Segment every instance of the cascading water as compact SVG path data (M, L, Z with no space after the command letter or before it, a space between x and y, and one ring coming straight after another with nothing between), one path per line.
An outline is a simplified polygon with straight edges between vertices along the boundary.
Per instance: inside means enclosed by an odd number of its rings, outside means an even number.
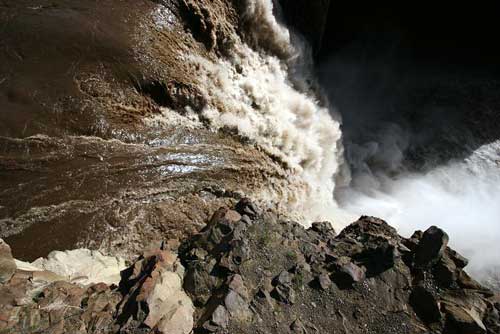
M303 216L308 221L327 219L335 221L340 212L333 198L333 193L335 186L333 176L340 170L343 160L340 125L339 121L332 116L327 108L320 106L314 95L300 91L294 87L288 76L287 58L293 57L294 51L288 30L277 22L273 14L273 5L271 0L252 1L247 2L246 19L260 24L251 24L250 40L263 48L257 52L235 35L235 43L228 52L232 56L214 62L201 57L186 57L199 74L200 86L209 105L198 115L188 110L189 117L207 121L212 129L228 128L236 132L242 137L254 143L286 166L289 173L290 187L275 193L261 194L262 199L280 199L275 202L287 202L287 208L297 215Z

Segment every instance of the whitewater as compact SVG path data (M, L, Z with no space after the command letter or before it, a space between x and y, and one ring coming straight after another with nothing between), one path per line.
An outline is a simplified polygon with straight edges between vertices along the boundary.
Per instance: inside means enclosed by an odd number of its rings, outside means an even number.
M287 204L281 209L300 217L304 225L320 220L330 220L336 228L341 228L362 215L373 215L386 220L407 237L416 229L424 230L432 225L438 225L449 233L454 247L472 259L471 271L482 272L497 261L492 255L487 259L481 251L486 246L491 254L500 254L500 174L498 170L500 162L500 142L495 142L481 147L464 160L450 162L424 173L403 172L393 175L383 171L373 172L366 166L366 173L352 179L344 158L340 115L318 101L318 90L300 88L289 78L293 63L301 54L302 48L295 46L287 28L278 22L273 12L273 2L269 0L248 0L245 18L252 27L251 33L252 47L236 35L228 57L212 61L202 57L186 56L186 60L198 70L200 86L208 104L200 114L188 109L186 115L192 121L208 124L214 130L229 129L275 158L288 172L289 188L260 193L260 200ZM365 148L350 150L350 164L363 164L376 154L394 154L380 151L385 143L368 143ZM404 154L402 150L397 157L401 160Z

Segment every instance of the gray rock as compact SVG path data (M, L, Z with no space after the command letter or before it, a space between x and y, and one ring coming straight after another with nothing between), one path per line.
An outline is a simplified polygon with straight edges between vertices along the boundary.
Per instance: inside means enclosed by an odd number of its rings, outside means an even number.
M225 296L224 303L227 309L231 316L240 320L248 318L249 314L249 305L245 298L236 292L232 290Z
M292 280L292 274L287 271L282 271L275 279L275 285L287 285L291 284Z
M271 296L277 300L283 303L288 304L294 304L296 300L296 296L295 292L291 286L289 285L279 285L271 292Z
M219 305L213 312L211 320L213 324L219 327L223 328L227 328L229 320L229 316L227 310L221 305Z
M224 299L224 304L231 317L235 318L239 320L243 320L247 319L250 315L248 299L249 299L248 292L240 275L236 274L231 277L228 284L229 290L227 294Z
M366 276L366 272L365 268L359 266L351 262L344 258L342 258L339 262L337 271L333 273L333 278L335 283L341 288L346 288L350 287L355 283L359 283L365 280Z
M329 289L332 284L332 282L328 274L322 273L324 274L319 275L319 276L317 279L319 286L321 289L325 290Z
M307 331L304 325L300 319L296 319L290 326L290 330L291 328L292 333L301 334L307 334Z

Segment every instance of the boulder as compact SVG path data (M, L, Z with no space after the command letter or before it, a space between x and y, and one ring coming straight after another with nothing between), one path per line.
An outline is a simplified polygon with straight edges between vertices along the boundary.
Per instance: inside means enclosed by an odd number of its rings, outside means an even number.
M424 232L422 237L419 242L415 255L415 263L417 267L421 267L429 265L434 263L441 258L445 250L448 243L449 237L444 231L439 228L435 226L432 226Z
M193 327L193 321L194 307L190 299L182 288L182 281L184 273L184 269L175 255L169 251L160 250L145 254L130 268L122 273L122 280L120 284L121 291L124 296L118 307L118 312L122 315L117 319L121 327L125 328L138 321L149 328L154 329L157 333L174 334L185 334L190 333Z
M332 274L334 282L341 288L347 288L352 287L353 284L362 282L366 277L366 270L363 268L350 261L350 259L344 257L339 260L337 265L338 269Z
M325 290L329 289L332 284L332 282L328 274L323 273L318 276L317 281L318 285L321 289Z
M446 315L446 320L444 332L446 333L467 334L482 334L486 333L486 328L482 321L480 317L475 311L466 309L455 305L445 304L443 306L444 312Z
M207 330L209 332L215 332L219 329L223 329L227 328L229 321L229 315L226 309L222 305L218 305L212 314L210 320L208 320L204 323L203 328Z
M229 280L228 286L229 290L227 294L224 299L224 304L231 317L242 320L244 320L248 318L250 314L249 307L249 298L248 291L244 284L242 277L237 274L232 276Z

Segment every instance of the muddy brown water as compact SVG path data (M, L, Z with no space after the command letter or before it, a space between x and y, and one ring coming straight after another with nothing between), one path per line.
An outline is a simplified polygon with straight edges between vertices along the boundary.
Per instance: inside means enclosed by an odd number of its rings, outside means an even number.
M243 194L254 195L266 187L279 187L286 184L283 170L265 154L227 134L213 132L204 127L157 124L145 121L159 115L161 108L182 109L182 104L191 104L194 109L204 102L197 95L195 73L182 59L182 54L188 52L207 57L216 57L214 53L192 36L183 18L179 1L114 0L92 1L22 1L0 1L0 236L10 244L16 257L27 260L47 255L51 250L87 247L109 253L131 256L150 242L172 238L182 238L199 229L218 206L232 203ZM171 86L184 88L185 96L172 95ZM156 95L164 93L167 98L158 99ZM156 87L154 92L143 87Z

